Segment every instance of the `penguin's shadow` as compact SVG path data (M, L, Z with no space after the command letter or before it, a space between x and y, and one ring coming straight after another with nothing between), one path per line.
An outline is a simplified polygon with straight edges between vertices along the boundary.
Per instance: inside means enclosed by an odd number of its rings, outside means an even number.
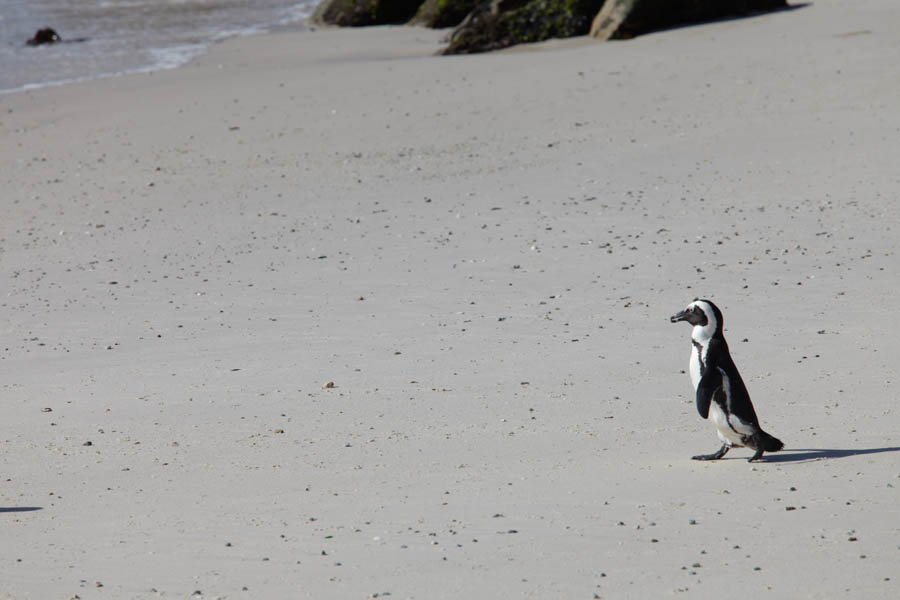
M779 463L806 462L825 459L835 459L858 456L900 451L900 447L885 447L881 448L857 449L791 449L787 451L775 454L766 454L762 462Z

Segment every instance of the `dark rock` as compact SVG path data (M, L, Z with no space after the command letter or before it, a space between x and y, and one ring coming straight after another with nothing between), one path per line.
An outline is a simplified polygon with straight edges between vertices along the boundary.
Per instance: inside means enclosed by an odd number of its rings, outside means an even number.
M386 24L399 24L408 22L416 13L423 0L322 0L318 5L309 20L314 23L344 26L362 26Z
M479 0L425 0L421 5L410 23L412 25L418 25L433 28L443 28L457 26L476 6Z
M587 34L594 17L604 4L604 0L482 0L456 29L451 36L449 46L444 50L444 54L471 53L498 49L521 43L535 42L553 38L561 38Z
M629 38L652 31L681 25L787 7L787 0L607 0L593 21L590 31L590 35L602 40Z
M33 37L26 42L27 45L38 46L36 45L51 44L61 41L61 38L56 31L49 27L45 27L37 30Z

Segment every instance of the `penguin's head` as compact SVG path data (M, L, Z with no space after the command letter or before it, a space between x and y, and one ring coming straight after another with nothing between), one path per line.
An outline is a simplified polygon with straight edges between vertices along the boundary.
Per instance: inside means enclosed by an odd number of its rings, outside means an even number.
M709 300L701 299L696 299L682 311L672 316L669 320L673 323L682 321L686 321L693 326L701 328L702 331L708 335L703 337L713 337L717 334L721 334L723 326L723 319L722 314L718 307Z

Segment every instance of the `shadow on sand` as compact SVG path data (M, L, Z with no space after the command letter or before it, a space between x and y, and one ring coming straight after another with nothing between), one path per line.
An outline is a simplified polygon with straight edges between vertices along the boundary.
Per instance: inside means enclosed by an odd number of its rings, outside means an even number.
M812 461L826 459L835 459L858 456L900 451L900 447L885 447L881 448L859 449L789 449L785 451L777 453L766 453L762 462L777 463L802 462Z
M23 506L19 507L0 507L0 513L30 512L35 511L42 510L44 507L32 506Z

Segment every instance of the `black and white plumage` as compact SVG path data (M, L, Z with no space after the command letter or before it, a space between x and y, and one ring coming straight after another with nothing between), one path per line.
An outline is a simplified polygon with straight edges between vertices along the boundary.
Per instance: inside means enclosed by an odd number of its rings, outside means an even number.
M733 447L747 447L756 451L749 461L755 461L761 458L764 452L776 452L784 448L781 441L762 430L745 385L730 355L727 343L723 334L723 319L721 311L710 300L695 300L682 311L671 317L671 323L686 321L692 325L692 349L690 361L690 376L696 392L696 403L698 411L704 419L711 418L717 429L718 437L723 443L722 447L714 454L693 456L694 460L713 460L721 458Z

